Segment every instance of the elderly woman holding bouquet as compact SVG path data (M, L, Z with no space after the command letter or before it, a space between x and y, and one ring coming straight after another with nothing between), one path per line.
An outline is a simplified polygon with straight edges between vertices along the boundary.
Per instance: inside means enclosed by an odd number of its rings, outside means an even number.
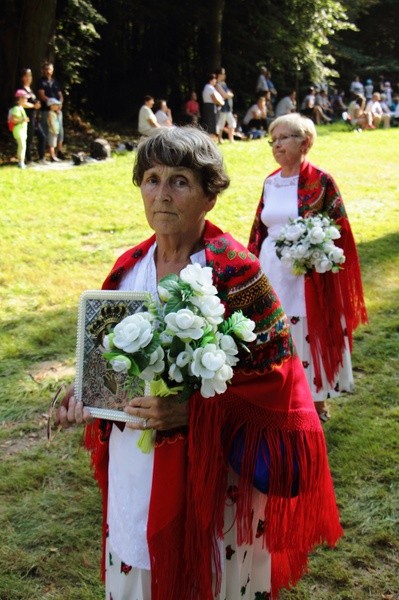
M186 402L178 402L179 398L151 396L131 398L124 410L140 422L122 425L97 419L86 424L86 447L92 451L92 464L104 498L104 568L107 600L192 600L277 598L281 588L293 586L306 570L309 552L322 541L334 546L342 533L328 464L325 440L301 363L294 350L287 319L257 259L229 234L205 219L220 194L229 184L220 153L208 134L192 127L158 130L138 146L132 181L141 189L147 221L155 234L121 255L103 284L105 290L148 291L167 304L173 295L191 304L191 310L177 306L165 318L168 336L159 336L166 349L164 360L174 354L170 339L185 327L186 349L165 376L175 380L199 377L207 385L194 387ZM58 410L58 422L63 426L89 419L87 411L69 392ZM117 325L107 346L121 348L129 336L128 323ZM153 447L146 454L136 445L146 427L154 431ZM205 337L191 356L190 347L201 336ZM140 335L147 336L145 324Z
M351 361L352 335L358 324L367 321L358 255L348 219L339 189L331 176L307 161L307 155L316 138L315 126L311 120L298 114L294 113L275 119L269 129L273 156L281 167L266 178L250 235L248 247L259 259L289 319L295 344L305 370L320 419L325 422L329 417L326 400L337 396L341 391L353 391L353 379Z

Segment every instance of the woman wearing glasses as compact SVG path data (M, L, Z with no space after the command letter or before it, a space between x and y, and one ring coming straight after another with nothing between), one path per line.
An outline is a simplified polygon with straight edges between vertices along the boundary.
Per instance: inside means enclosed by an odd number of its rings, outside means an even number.
M264 271L269 278L291 323L291 329L297 350L303 364L320 419L325 422L329 417L326 400L337 396L342 391L353 392L353 378L351 362L352 335L358 324L367 322L367 316L362 287L360 268L356 247L340 192L332 177L307 161L307 155L316 138L316 130L312 120L297 113L293 113L276 119L270 124L269 133L273 156L281 167L266 178L252 228L248 247L259 258ZM335 240L335 245L343 249L345 257L343 268L338 273L309 271L304 275L295 275L277 257L275 243L282 229L292 219L311 216L318 213L326 214L340 226L341 239Z

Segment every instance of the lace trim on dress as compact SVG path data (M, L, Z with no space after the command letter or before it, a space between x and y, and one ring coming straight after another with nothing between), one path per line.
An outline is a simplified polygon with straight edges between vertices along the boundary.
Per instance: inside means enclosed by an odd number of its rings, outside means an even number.
M280 172L273 176L269 177L266 181L266 185L270 185L277 188L288 187L297 187L298 185L299 174L289 177L282 177Z

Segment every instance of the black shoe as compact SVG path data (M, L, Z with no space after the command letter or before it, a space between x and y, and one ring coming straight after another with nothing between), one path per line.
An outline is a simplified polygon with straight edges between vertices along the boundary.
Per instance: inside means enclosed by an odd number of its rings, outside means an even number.
M58 151L57 154L57 158L61 160L65 160L66 156L65 155L62 151Z

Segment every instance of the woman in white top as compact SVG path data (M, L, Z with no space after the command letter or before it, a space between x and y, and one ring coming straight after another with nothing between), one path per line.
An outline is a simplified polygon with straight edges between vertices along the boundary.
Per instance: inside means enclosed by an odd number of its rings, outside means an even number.
M311 119L295 113L277 118L269 127L273 155L281 168L266 178L261 199L257 209L248 247L259 259L291 323L291 330L298 353L302 361L320 418L326 421L329 417L325 400L337 396L341 391L353 391L353 380L350 351L352 332L359 323L367 321L357 254L341 195L331 176L307 162L306 156L316 138L316 129ZM341 226L341 238L335 242L343 248L346 259L344 267L339 273L328 272L320 274L313 271L304 275L295 275L278 258L275 245L282 228L293 218L310 216L318 213L326 213Z
M372 117L372 123L375 127L379 127L382 122L384 128L390 128L390 114L384 113L381 104L381 96L379 92L374 92L371 99L366 106L366 112L370 113Z
M103 494L104 560L107 600L252 600L256 598L277 598L282 587L292 587L306 570L307 553L324 540L333 546L341 534L323 432L313 404L303 369L293 349L287 319L256 259L227 232L222 231L206 218L221 192L230 185L221 156L209 135L195 127L160 128L139 144L132 178L140 187L147 221L154 234L121 255L103 285L103 289L142 290L157 294L158 281L167 274L178 274L193 262L207 267L228 315L240 311L256 322L255 338L249 345L249 351L238 354L233 376L226 391L206 399L196 389L186 403L153 396L131 398L124 410L140 422L121 427L116 423L97 420L87 426L85 441L92 454L94 472ZM64 427L89 417L80 403L68 391L58 412L58 421ZM154 429L154 446L147 455L136 446L142 429Z
M202 93L203 106L202 115L203 124L205 129L213 138L217 139L217 116L219 107L223 106L224 100L216 89L215 86L217 82L217 75L213 73L208 76L208 81L204 87Z
M166 100L161 99L156 102L156 109L155 116L159 125L165 127L173 127L173 122L171 110L168 106Z

